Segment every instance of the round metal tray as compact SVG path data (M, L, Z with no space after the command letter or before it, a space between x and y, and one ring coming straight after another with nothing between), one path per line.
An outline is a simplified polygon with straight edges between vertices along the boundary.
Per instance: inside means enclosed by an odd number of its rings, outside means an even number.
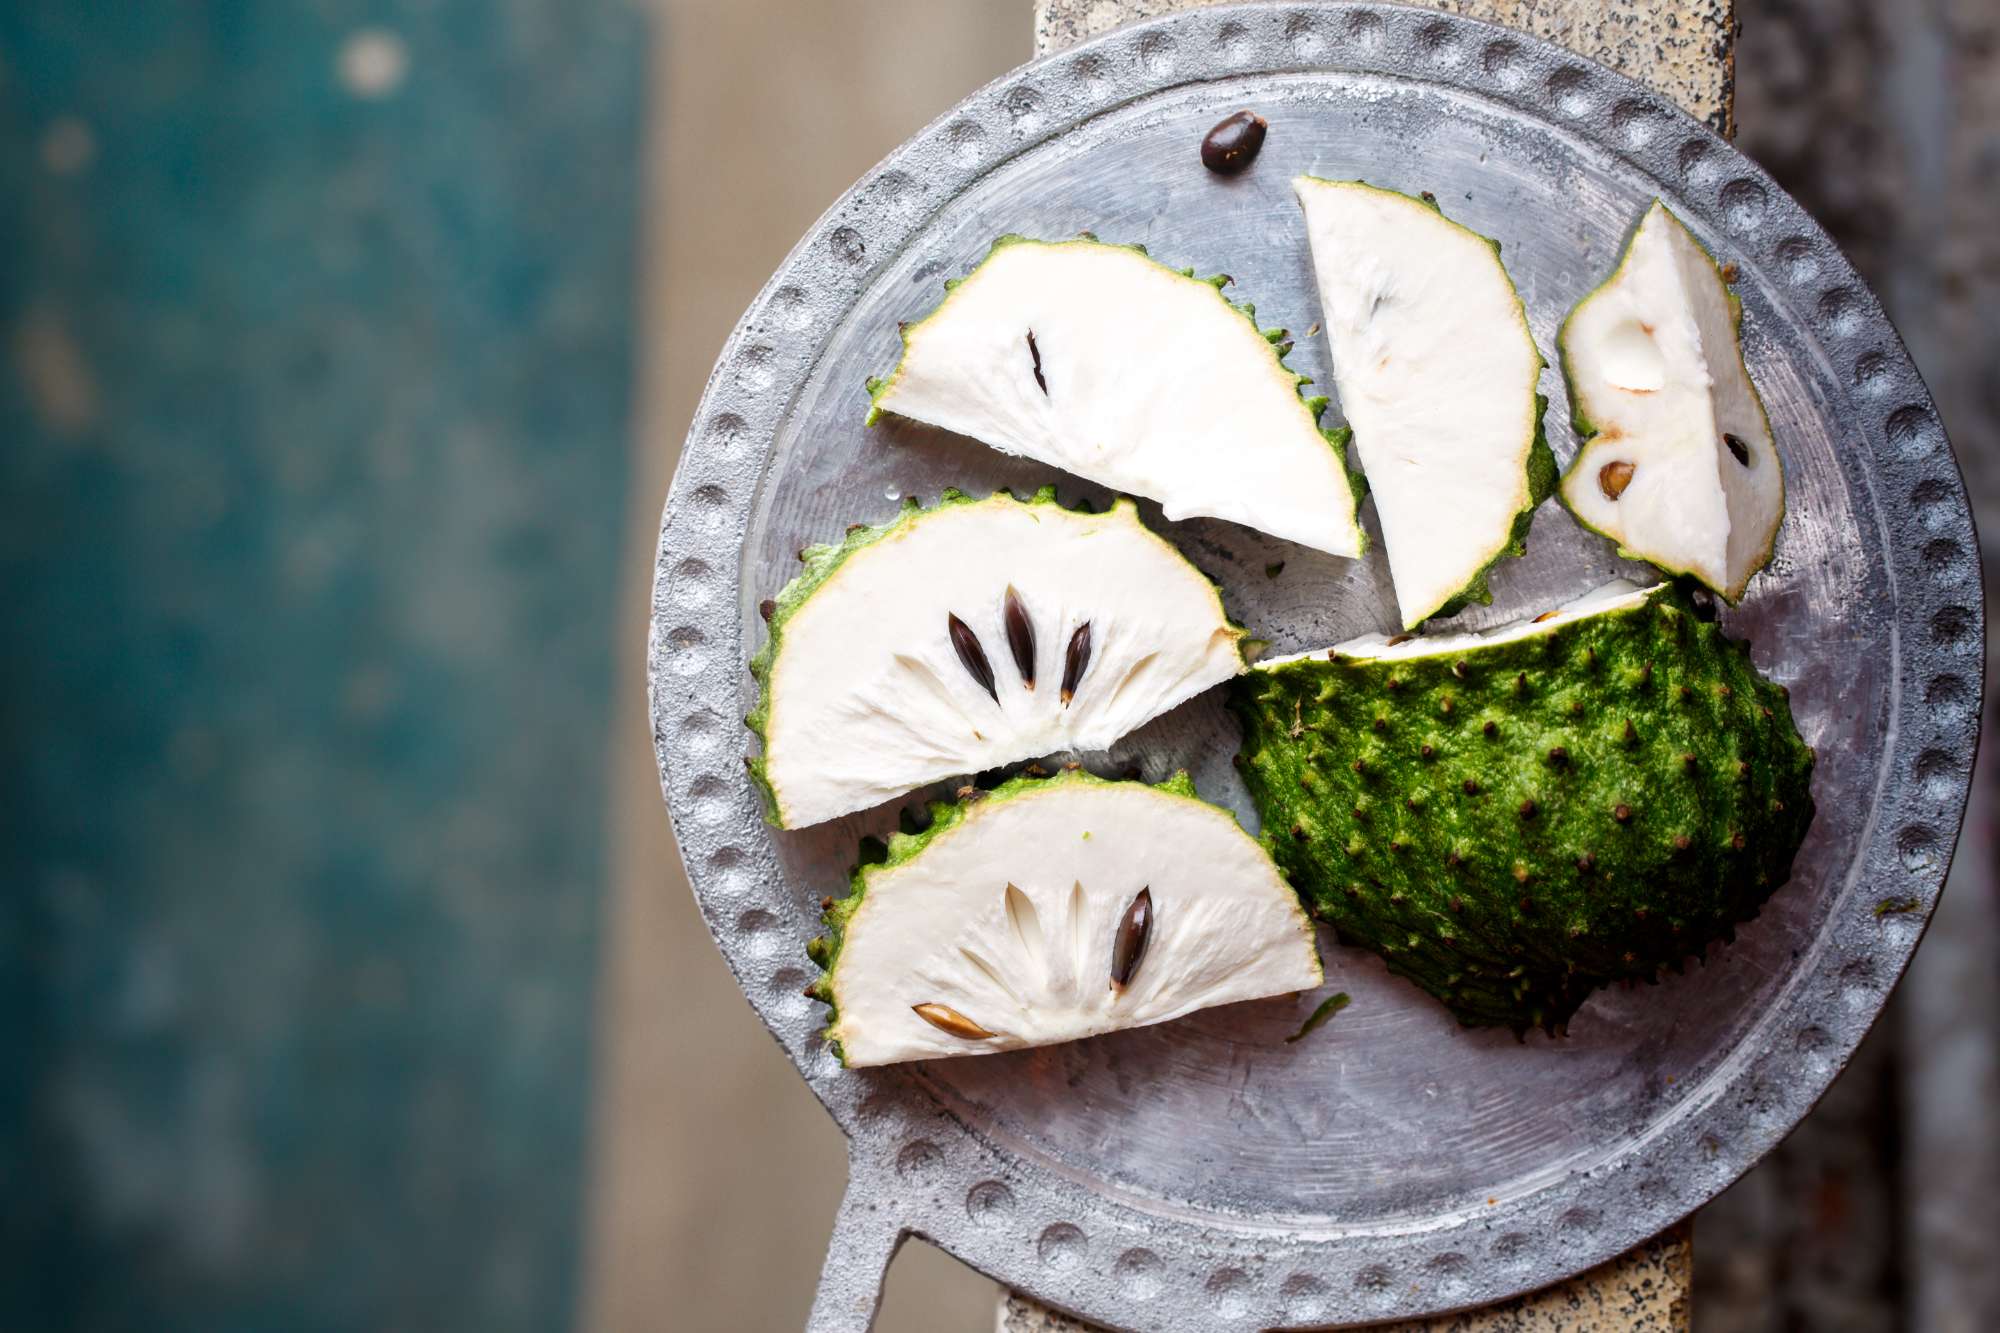
M744 992L851 1140L851 1178L812 1321L821 1329L866 1327L887 1261L904 1234L920 1234L1006 1284L1111 1326L1210 1330L1382 1320L1489 1302L1563 1278L1645 1239L1715 1195L1791 1129L1843 1067L1918 943L1955 844L1977 739L1984 637L1977 548L1959 474L1929 397L1876 300L1820 229L1761 170L1654 92L1550 45L1473 21L1397 6L1280 4L1198 10L1127 28L1026 66L975 94L885 160L832 208L775 274L724 348L689 438L662 525L649 648L652 723L664 789L699 904ZM807 831L769 830L743 767L759 604L793 575L797 548L892 513L903 495L1059 482L1066 501L1100 490L909 422L864 429L864 378L894 364L897 321L921 314L1005 232L1143 242L1164 262L1236 275L1235 294L1300 334L1292 364L1327 381L1307 248L1288 181L1300 171L1436 193L1447 215L1499 240L1545 352L1567 308L1610 270L1630 222L1659 194L1740 277L1748 358L1784 454L1790 502L1775 561L1725 619L1767 673L1789 685L1800 730L1817 750L1817 818L1790 885L1708 962L1658 986L1598 994L1559 1040L1468 1030L1369 956L1323 941L1330 979L1354 1004L1310 1041L1282 1043L1318 997L1260 1002L1066 1047L873 1071L843 1071L817 1037L824 1010L801 995L820 896L841 891L858 836L894 827L896 805ZM1147 517L1223 585L1232 613L1286 651L1396 623L1383 560L1339 561L1214 520L1169 524ZM1552 501L1536 516L1528 556L1498 569L1495 604L1459 619L1480 626L1553 605L1627 568ZM1104 771L1190 769L1203 793L1254 819L1229 762L1238 733L1214 697L1194 701L1090 761ZM1242 105L1271 119L1268 145L1247 175L1225 182L1200 169L1195 148L1209 125ZM1549 434L1560 458L1574 453L1561 377L1547 373Z

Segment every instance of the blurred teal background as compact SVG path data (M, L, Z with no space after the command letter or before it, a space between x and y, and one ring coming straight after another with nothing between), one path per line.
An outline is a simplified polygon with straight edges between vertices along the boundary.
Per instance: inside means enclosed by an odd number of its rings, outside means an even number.
M629 460L637 179L645 50L642 15L619 0L325 4L22 1L0 10L0 300L10 373L0 377L0 575L8 649L0 663L6 1058L0 1109L0 1325L12 1329L541 1329L564 1325L574 1307L603 847L613 608Z
M994 0L15 0L0 5L0 907L0 1333L788 1328L802 1319L845 1168L839 1137L741 1000L693 911L668 834L642 718L643 581L680 435L723 333L813 216L876 157L1028 49L1026 4ZM991 1284L915 1245L892 1283L883 1333L991 1327Z

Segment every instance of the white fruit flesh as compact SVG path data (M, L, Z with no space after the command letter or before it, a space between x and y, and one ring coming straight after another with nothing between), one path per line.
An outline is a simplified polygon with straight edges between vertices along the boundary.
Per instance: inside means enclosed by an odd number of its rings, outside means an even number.
M1527 470L1539 429L1538 378L1543 365L1518 297L1491 244L1415 198L1364 184L1300 177L1293 183L1306 223L1340 403L1377 509L1403 624L1412 628L1453 601L1510 545L1517 517L1535 501Z
M1656 202L1642 219L1612 277L1579 303L1566 321L1560 340L1576 413L1595 431L1561 481L1564 500L1583 523L1618 541L1627 554L1694 577L1731 601L1739 598L1750 576L1768 560L1785 505L1782 472L1766 415L1743 363L1738 338L1739 309L1712 257L1664 206ZM1604 469L1622 464L1631 469L1619 487L1619 471L1607 477ZM1731 437L1744 449L1743 461L1728 446Z
M1642 588L1620 578L1554 610L1486 631L1435 635L1408 635L1386 636L1374 632L1327 648L1267 658L1256 663L1256 669L1266 669L1301 659L1333 655L1364 660L1398 660L1463 652L1547 632L1569 621L1624 608L1649 600L1668 585L1658 584Z
M997 246L932 315L907 327L902 361L875 396L877 409L939 426L1161 504L1167 517L1216 516L1345 557L1361 554L1365 540L1356 518L1356 497L1341 454L1327 441L1270 342L1209 283L1184 276L1127 247L1078 240L1058 243L1014 241Z
M1101 750L1149 719L1243 670L1240 629L1230 624L1215 586L1174 549L1143 526L1129 500L1098 516L1002 496L928 510L850 556L784 620L769 678L763 771L783 826L800 827L868 807L930 782L1058 752ZM1010 586L1034 630L1034 686L1026 684L1010 649L1004 606ZM976 636L995 683L991 695L963 662L948 627L953 614ZM1089 623L1088 663L1068 702L1060 694L1073 638Z
M1270 858L1227 812L1195 799L1141 784L1060 779L976 805L907 861L871 869L829 980L838 1017L829 1032L851 1067L1037 1046L1165 1021L1205 1007L1314 988L1323 981L1310 923ZM1110 969L1118 926L1141 889L1150 893L1152 920L1147 944L1125 987L1112 986ZM945 1032L915 1012L920 1005L943 1005L993 1035L981 1039Z

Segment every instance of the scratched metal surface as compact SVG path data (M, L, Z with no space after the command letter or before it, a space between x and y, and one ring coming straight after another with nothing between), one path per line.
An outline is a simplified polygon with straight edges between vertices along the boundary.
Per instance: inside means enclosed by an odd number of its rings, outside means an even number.
M1279 5L1196 11L1123 30L1029 65L981 91L891 156L827 214L773 279L723 351L666 508L649 649L653 725L665 791L700 905L748 996L852 1141L852 1177L813 1321L821 1328L863 1327L898 1237L916 1231L1016 1289L1110 1325L1199 1330L1368 1321L1488 1303L1580 1271L1652 1235L1723 1189L1806 1112L1862 1036L1919 939L1956 837L1975 741L1984 649L1979 570L1959 473L1923 386L1872 296L1817 227L1763 173L1656 93L1560 50L1496 28L1400 7ZM892 513L901 496L1058 482L1066 500L1098 489L907 422L863 429L863 379L894 364L897 321L922 314L1002 231L1142 241L1163 261L1232 274L1263 320L1302 332L1316 321L1308 255L1287 181L1300 170L1437 193L1447 214L1499 239L1545 351L1564 311L1612 266L1624 229L1658 193L1741 275L1747 353L1783 451L1791 496L1776 561L1726 619L1766 672L1790 685L1799 726L1818 751L1818 817L1791 884L1705 966L1653 988L1599 994L1559 1040L1468 1031L1369 956L1323 942L1330 984L1355 1000L1316 1040L1282 1043L1317 997L1255 1003L1067 1047L879 1071L842 1071L817 1038L823 1010L799 995L820 895L841 890L857 837L894 826L896 804L810 831L767 830L741 766L760 601L793 575L797 547ZM1286 650L1394 624L1383 557L1341 562L1217 521L1165 524L1147 515L1222 585L1233 613ZM1462 626L1512 619L1631 570L1552 502L1537 515L1527 557L1499 569L1493 605L1459 618ZM1203 793L1253 819L1229 762L1239 738L1213 696L1176 710L1089 763L1105 771L1190 769ZM1246 104L1273 122L1263 156L1247 176L1225 183L1200 170L1193 148L1209 124ZM1550 439L1561 458L1575 452L1560 376L1548 373ZM1325 379L1324 341L1301 335L1291 363ZM1877 904L1908 898L1918 910L1880 915Z

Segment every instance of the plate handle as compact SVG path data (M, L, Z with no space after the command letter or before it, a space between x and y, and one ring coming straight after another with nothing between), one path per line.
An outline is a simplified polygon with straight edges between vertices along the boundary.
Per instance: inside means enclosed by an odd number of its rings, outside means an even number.
M870 1168L850 1157L848 1184L835 1218L815 1298L806 1326L806 1333L868 1333L878 1309L888 1266L909 1234L897 1217L893 1194Z

